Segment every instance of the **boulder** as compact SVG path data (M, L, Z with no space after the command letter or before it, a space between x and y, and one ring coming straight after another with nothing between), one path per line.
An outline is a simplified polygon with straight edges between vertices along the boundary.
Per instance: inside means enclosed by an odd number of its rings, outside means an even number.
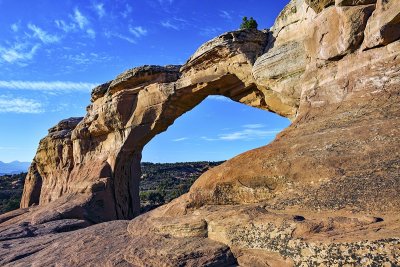
M368 49L388 44L399 39L400 39L400 2L396 0L378 0L377 2L376 9L369 20L365 30L365 37L363 45L363 49Z
M364 30L368 20L376 6L372 5L367 5L365 6L343 7L331 7L327 9L316 18L312 28L310 29L313 33L311 38L306 42L306 46L307 54L312 58L327 60L335 60L355 51L359 48L364 38Z

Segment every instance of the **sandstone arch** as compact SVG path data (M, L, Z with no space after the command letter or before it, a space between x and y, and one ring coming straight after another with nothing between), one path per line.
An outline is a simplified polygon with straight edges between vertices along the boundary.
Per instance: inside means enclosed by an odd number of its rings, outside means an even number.
M250 31L227 33L203 45L189 60L184 66L145 66L126 71L115 79L94 89L92 95L92 104L87 108L88 114L78 123L78 119L63 122L50 131L56 132L42 140L42 150L56 152L51 156L56 162L47 162L47 155L38 154L35 158L36 170L43 179L39 201L31 192L38 185L35 179L28 177L21 207L26 207L31 203L44 204L70 194L87 194L92 220L97 221L132 218L139 214L139 186L141 152L144 146L157 134L167 129L177 118L197 105L209 95L223 95L235 101L259 108L272 111L287 117L293 117L297 107L285 103L276 95L270 93L267 97L264 91L258 87L252 74L252 68L256 59L263 53L268 41L268 32Z
M262 154L255 160L246 163L250 173L217 169L217 179L210 179L214 172L208 172L193 186L189 195L193 205L239 203L250 201L260 201L258 188L249 188L250 194L242 189L252 179L259 181L261 196L267 197L270 191L263 191L266 183L272 182L277 185L271 196L280 191L284 193L288 185L299 180L317 182L320 177L331 177L337 170L336 158L323 152L320 156L303 152L313 150L303 144L305 135L323 131L324 124L342 125L331 114L341 113L337 117L345 117L354 112L346 111L342 114L341 109L353 109L352 102L370 98L367 88L374 88L373 84L355 79L359 73L366 73L370 79L381 81L380 68L370 67L379 62L383 62L379 67L389 69L389 60L395 59L390 74L392 79L396 77L397 42L387 45L382 55L371 50L363 51L363 35L373 35L374 28L365 27L378 16L371 15L375 5L330 6L318 15L302 0L292 0L281 13L270 31L249 30L226 33L202 45L183 66L145 66L126 71L115 79L94 89L91 102L83 119L71 119L60 122L41 142L25 184L21 207L27 207L32 204L50 204L59 207L58 213L87 219L96 222L135 217L139 210L138 185L142 147L158 133L164 131L178 117L198 104L208 95L217 94L251 106L272 111L293 120L293 125L282 134L293 149L289 150L277 140L268 150L268 157ZM302 170L313 165L313 172L308 176ZM227 195L223 200L215 198L216 191ZM343 35L335 29L337 23L344 29ZM65 202L66 198L79 199L78 203ZM374 14L387 11L379 5ZM244 161L246 153L237 161ZM335 24L324 23L335 19ZM32 193L40 191L40 197ZM356 16L359 20L347 19ZM318 143L317 147L323 147L323 143ZM387 90L383 93L393 94ZM317 139L313 142L323 142Z

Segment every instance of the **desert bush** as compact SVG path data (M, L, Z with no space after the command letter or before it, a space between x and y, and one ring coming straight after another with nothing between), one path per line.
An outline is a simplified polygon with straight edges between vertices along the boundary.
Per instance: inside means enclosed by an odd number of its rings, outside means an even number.
M240 25L240 29L257 29L258 27L258 23L252 18L254 17L250 17L250 19L246 18L248 17L243 17L241 27Z

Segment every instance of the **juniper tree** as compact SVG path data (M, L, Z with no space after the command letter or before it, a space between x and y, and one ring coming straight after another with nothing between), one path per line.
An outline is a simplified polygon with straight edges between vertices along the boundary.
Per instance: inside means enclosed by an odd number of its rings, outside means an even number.
M254 17L250 17L250 19L247 19L247 17L243 17L242 23L240 27L240 29L257 29L258 25L258 23L252 18Z

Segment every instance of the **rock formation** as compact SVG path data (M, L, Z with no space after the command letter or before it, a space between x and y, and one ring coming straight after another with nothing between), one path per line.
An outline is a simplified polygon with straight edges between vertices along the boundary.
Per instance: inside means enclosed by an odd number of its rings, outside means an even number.
M41 142L27 177L20 209L0 216L0 263L18 266L30 264L48 265L58 262L67 266L82 265L134 266L314 266L318 265L379 266L400 266L400 192L399 162L400 72L400 2L396 0L292 0L279 15L273 27L269 31L246 30L226 33L202 45L183 66L145 66L126 71L114 80L95 88L85 117L68 119L53 127ZM274 112L291 119L293 123L269 145L244 153L205 173L198 179L187 194L162 207L129 221L115 221L89 226L96 223L118 219L131 219L139 214L138 184L142 149L155 135L165 130L180 116L193 108L209 95L222 95L247 105Z

